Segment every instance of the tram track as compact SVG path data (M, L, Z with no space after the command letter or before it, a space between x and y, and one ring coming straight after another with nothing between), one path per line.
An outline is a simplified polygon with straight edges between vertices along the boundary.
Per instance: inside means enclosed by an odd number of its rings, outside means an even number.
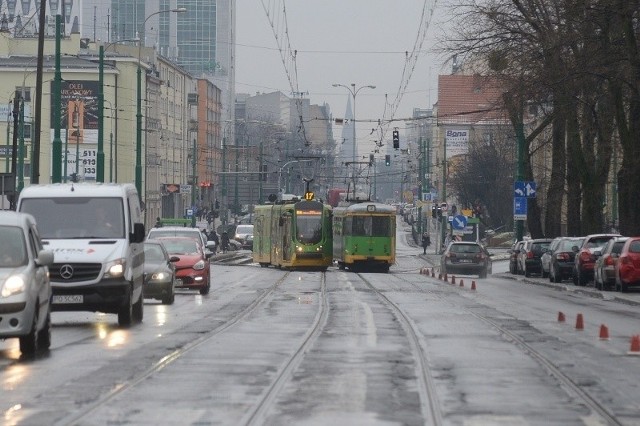
M426 423L438 426L444 423L436 388L436 384L429 367L429 357L424 347L424 343L420 333L417 327L410 317L404 313L402 309L360 273L356 274L363 282L368 287L375 292L379 299L394 312L394 316L399 320L405 330L412 349L413 353L417 354L416 376L418 377L418 388L420 397L422 414L425 421L430 418L431 422Z
M275 377L261 395L258 401L239 423L245 425L261 424L265 417L268 411L273 405L279 393L290 379L304 358L309 349L315 342L320 334L324 329L328 320L329 312L328 298L326 288L326 272L322 272L321 285L320 292L318 296L318 310L313 322L304 336L298 348L281 366Z
M563 388L576 399L581 401L609 425L622 426L625 424L618 420L613 413L610 412L605 405L600 402L592 395L577 384L575 380L565 373L557 366L553 362L548 356L537 350L516 333L501 325L496 321L485 315L480 314L467 307L457 306L462 310L488 325L499 333L506 341L511 343L536 362L552 377L562 384ZM421 292L429 294L441 300L446 301L440 293L428 290L403 277L398 276L398 279L408 283ZM454 289L457 287L449 287Z
M82 420L87 418L94 412L107 404L116 397L134 389L138 385L161 370L167 367L203 344L209 341L246 318L257 309L266 298L273 294L277 287L285 281L291 272L287 272L246 306L221 324L194 340L166 355L138 374L122 383L117 384L112 390L100 396L93 402L76 410L71 414L55 422L55 426L63 426L80 424Z

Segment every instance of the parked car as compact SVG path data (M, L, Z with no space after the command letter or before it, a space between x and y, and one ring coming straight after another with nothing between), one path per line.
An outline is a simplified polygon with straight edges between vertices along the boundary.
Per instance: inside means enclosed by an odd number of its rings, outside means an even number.
M624 244L628 239L628 237L617 237L608 241L601 252L596 252L597 259L594 268L594 284L597 290L609 290L615 288L615 267Z
M510 252L509 269L510 273L514 274L518 274L517 260L520 250L525 242L526 241L521 241L514 243Z
M20 350L24 355L30 355L39 350L49 349L51 342L51 307L52 289L50 285L48 267L53 263L54 255L52 251L44 250L35 220L31 215L9 211L0 211L0 339L18 338Z
M144 245L145 260L144 269L143 296L150 299L161 300L162 304L169 305L173 304L175 299L175 288L176 272L174 263L178 261L179 257L169 255L161 240L145 240Z
M175 262L176 273L175 288L182 288L199 290L200 294L205 295L209 293L211 276L210 271L210 264L209 259L214 254L210 251L205 252L203 248L198 242L191 238L183 237L164 237L159 239L164 245L169 254L178 258Z
M640 287L640 237L629 237L623 246L615 268L615 287L617 291L626 292L628 291L630 287Z
M542 274L541 257L544 251L548 249L552 239L532 239L530 240L526 240L522 246L518 255L519 269L527 278L533 273Z
M242 248L252 249L253 243L253 238L254 225L244 224L239 224L235 230L234 239L240 243ZM248 240L248 238L250 235L252 239Z
M549 275L551 262L551 256L552 252L556 249L562 240L563 237L557 237L551 241L549 246L543 253L540 260L541 260L542 277L546 279Z
M549 280L551 282L561 282L564 280L572 278L573 274L575 254L574 247L578 247L581 246L584 239L583 237L562 237L561 240L551 253L550 257Z
M492 263L490 255L487 251L481 244L474 242L460 242L456 241L450 243L441 257L440 266L441 273L446 274L478 274L480 278L486 278L488 274L492 272Z
M594 278L594 268L597 257L595 252L601 252L605 244L611 239L620 236L619 234L592 234L586 236L581 246L576 248L576 254L574 264L573 279L574 285L586 286L587 283Z

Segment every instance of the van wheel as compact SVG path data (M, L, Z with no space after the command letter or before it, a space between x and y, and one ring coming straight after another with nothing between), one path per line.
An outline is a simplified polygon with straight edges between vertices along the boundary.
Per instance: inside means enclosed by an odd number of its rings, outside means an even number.
M135 322L142 322L143 318L144 311L143 304L143 296L141 295L139 299L132 307L132 317Z
M131 293L128 293L126 302L125 306L121 307L118 313L118 324L122 327L130 327L132 323L133 314L132 297Z
M52 327L51 322L51 317L50 310L48 310L44 325L42 329L38 333L37 337L38 341L37 343L37 347L42 350L48 350L51 345L51 331Z

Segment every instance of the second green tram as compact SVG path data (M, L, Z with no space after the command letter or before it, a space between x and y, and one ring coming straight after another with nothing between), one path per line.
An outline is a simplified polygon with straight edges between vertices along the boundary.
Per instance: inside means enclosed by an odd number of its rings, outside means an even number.
M331 207L320 202L316 201L305 200L292 203L288 203L256 206L254 212L253 260L264 267L271 265L282 268L297 269L313 269L326 270L332 263Z
M333 209L333 257L337 262L339 269L348 268L355 271L377 271L388 272L390 267L395 263L396 237L396 208L385 204L370 202L363 202Z

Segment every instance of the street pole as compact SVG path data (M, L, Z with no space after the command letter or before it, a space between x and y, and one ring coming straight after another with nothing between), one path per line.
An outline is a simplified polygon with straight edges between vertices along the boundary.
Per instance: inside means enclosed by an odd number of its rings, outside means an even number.
M424 201L423 194L425 188L424 175L425 172L424 167L424 141L421 135L419 138L419 154L420 158L419 167L419 173L420 179L419 186L420 190L418 195L420 202ZM421 202L418 211L418 216L419 220L418 225L418 234L421 236L423 232L423 208Z
M19 118L19 140L18 155L17 176L18 178L16 195L19 194L24 187L24 147L25 143L24 136L24 99L21 95L20 99Z
M14 193L10 205L10 210L15 210L16 206L17 196L17 191L16 193L15 188L17 173L17 165L18 143L19 125L20 103L20 96L18 90L15 93L13 104L13 129L11 167L11 171L13 179L14 189Z
M522 181L524 178L525 148L525 144L524 127L523 120L520 118L518 121L516 129L517 149L517 155L518 159L517 164L516 181ZM524 220L515 220L515 227L516 241L522 241L524 234Z
M197 141L194 137L193 141L192 164L192 178L191 201L191 205L192 209L195 209L196 199L197 177L196 178L197 164ZM196 223L196 217L194 213L192 216L192 227L195 227Z
M263 202L263 181L264 177L263 170L263 143L261 140L259 147L259 185L258 204L262 204Z
M221 220L223 225L226 226L227 224L227 197L226 174L226 136L223 135L222 150L222 171L223 169L222 178L222 205ZM222 229L226 230L226 227Z
M58 14L56 18L55 62L55 69L54 74L52 99L53 109L53 119L54 137L52 143L52 183L61 183L62 156L61 125L61 83L62 79L61 74L61 52L61 16ZM38 155L35 149L34 154ZM65 164L66 162L66 154L65 156Z
M98 100L98 132L97 151L96 182L103 183L104 181L104 169L105 163L104 152L104 120L104 46L100 44L99 51L99 69Z
M137 80L137 91L136 114L136 142L135 165L135 185L138 192L138 196L142 199L143 198L142 187L142 74L141 57L142 39L140 39L138 46ZM144 33L146 22L153 16L158 14L171 12L180 13L187 12L186 8L182 7L175 9L169 9L157 11L146 17L139 32L140 37L142 37Z
M45 31L38 31L38 46L36 80L35 113L34 116L35 121L34 126L34 133L32 141L34 154L31 163L32 170L31 175L31 184L39 184L40 168L40 146L42 113L43 109L42 103L43 83L44 53L44 35ZM46 0L40 0L39 21L38 28L44 29L46 24Z
M239 170L239 157L238 159L239 152L237 143L237 139L236 137L235 152L235 168L234 191L234 214L238 215L239 205L238 180Z
M445 136L443 147L443 171L442 202L446 204L447 197L446 190L448 165L447 162L447 153L446 147L447 141ZM447 218L448 220L447 212L442 212L441 237L441 243L444 243L447 227Z

